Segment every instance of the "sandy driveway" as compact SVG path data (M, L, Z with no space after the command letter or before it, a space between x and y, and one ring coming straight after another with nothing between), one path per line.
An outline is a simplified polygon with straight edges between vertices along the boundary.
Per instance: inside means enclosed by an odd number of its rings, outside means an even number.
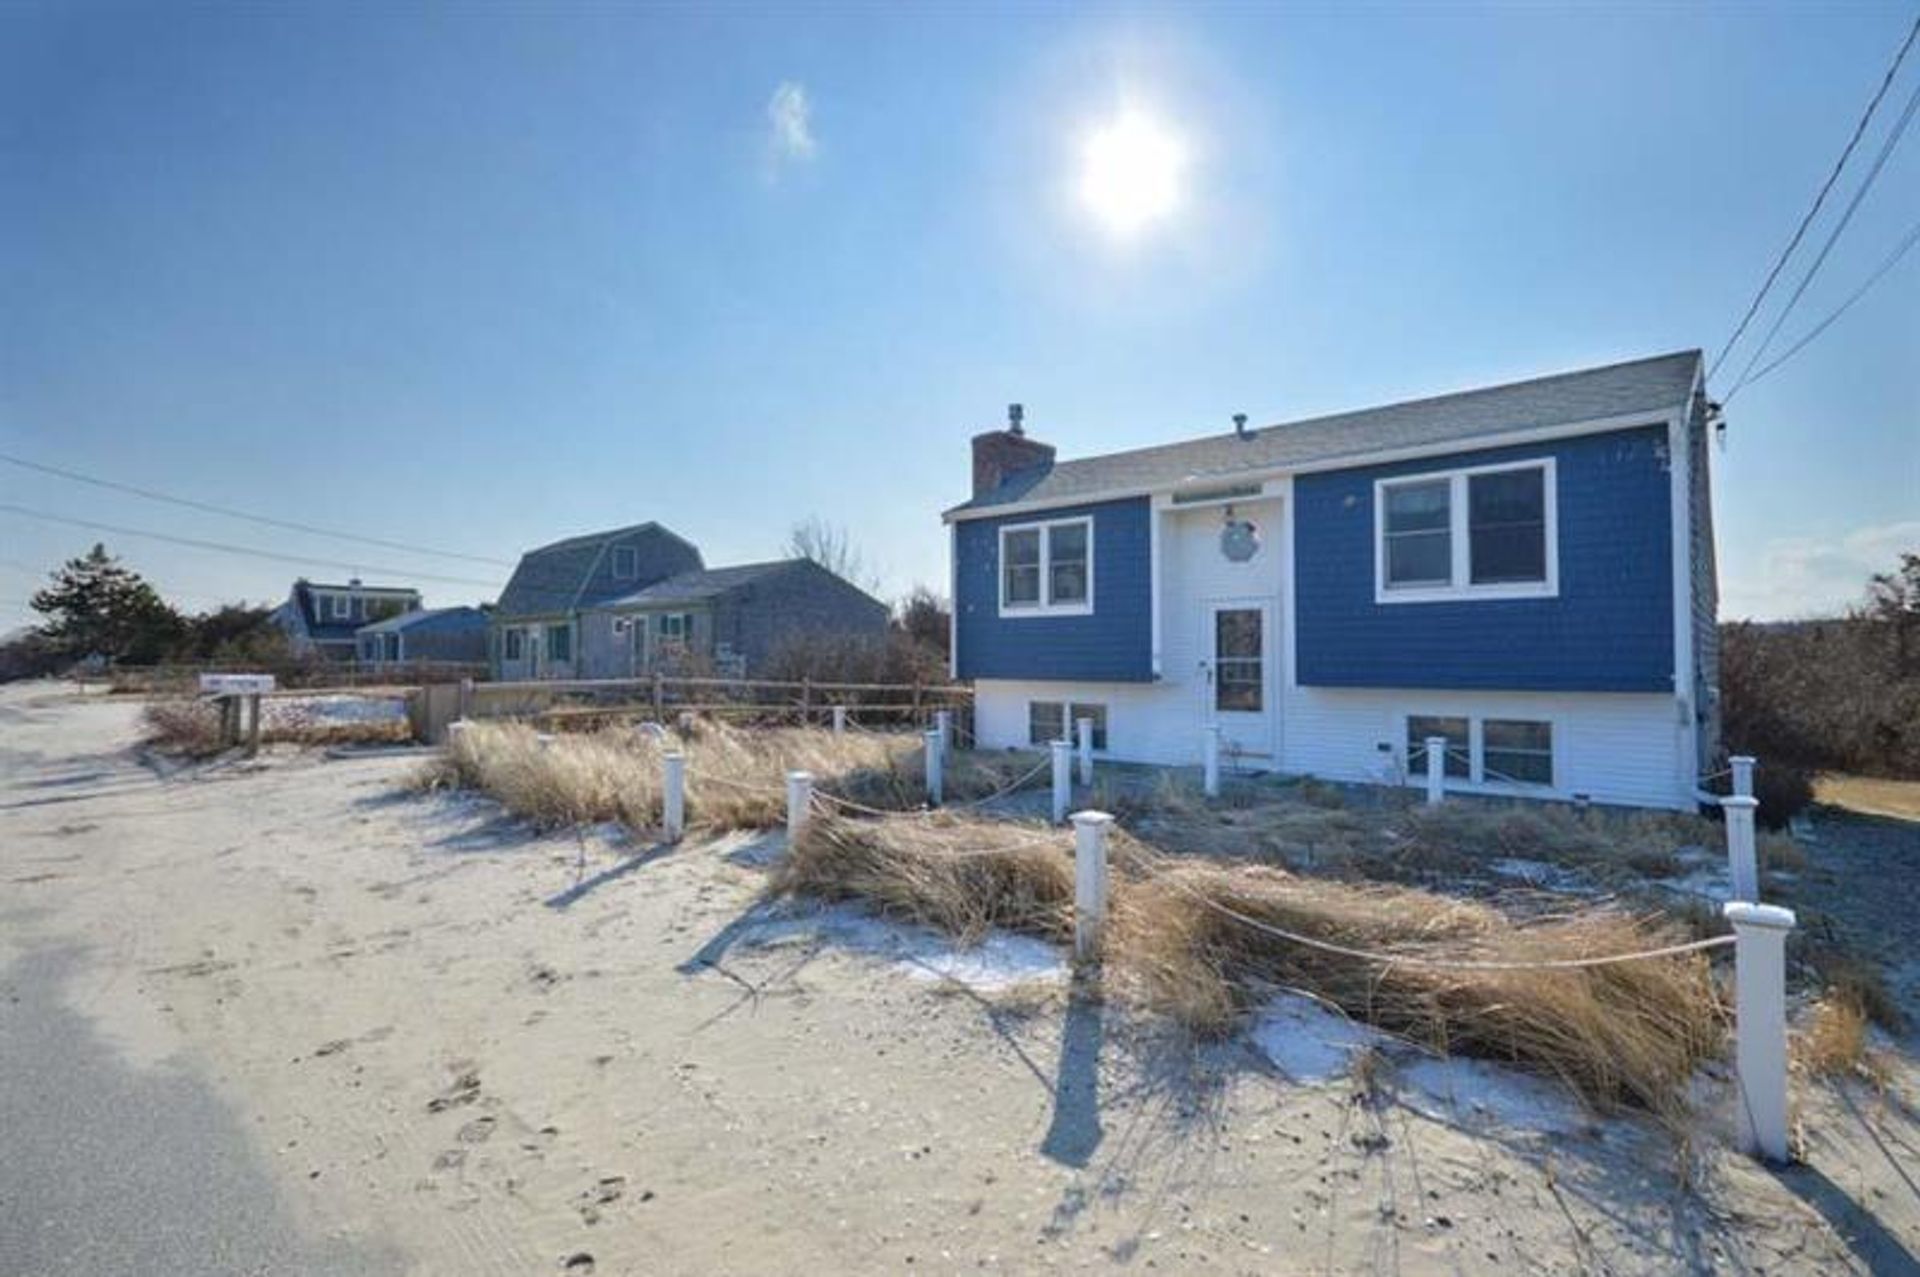
M160 775L133 751L137 706L41 685L0 689L0 1000L10 1015L73 1014L83 1029L61 1052L172 1096L203 1093L216 1111L192 1118L195 1130L231 1124L235 1139L196 1152L259 1186L163 1209L236 1214L222 1253L149 1252L143 1272L401 1271L454 1274L1131 1270L1232 1272L1907 1271L1920 1247L1910 1073L1895 1094L1807 1092L1811 1168L1776 1176L1731 1155L1707 1152L1684 1190L1670 1139L1625 1119L1540 1131L1461 1108L1356 1099L1345 1080L1290 1081L1244 1043L1197 1049L1033 979L1000 989L943 982L843 916L756 925L755 897L778 838L649 850L600 835L531 837L477 802L401 795L408 760L288 753ZM86 1087L44 1057L0 1057L0 1110L45 1142L53 1121L102 1166L131 1155L120 1120L70 1100ZM0 1190L0 1272L62 1272L61 1239L126 1228L78 1178L23 1208L17 1175ZM250 1244L240 1211L273 1225ZM164 1122L139 1136L143 1149L170 1139Z

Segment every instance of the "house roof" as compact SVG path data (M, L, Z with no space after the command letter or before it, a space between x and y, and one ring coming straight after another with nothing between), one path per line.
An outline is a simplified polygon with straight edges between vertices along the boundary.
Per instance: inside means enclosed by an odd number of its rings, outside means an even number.
M448 618L460 614L469 614L476 620L484 624L486 617L485 611L471 606L455 606L446 608L419 609L358 627L356 632L361 634L372 633L399 632L428 621Z
M506 616L535 616L568 612L578 606L609 542L647 532L682 545L698 563L698 551L692 544L652 520L640 524L563 539L525 552L497 602L496 613Z
M322 583L300 578L294 584L289 600L299 609L308 638L314 641L350 642L365 620L352 618L338 619L322 613L315 600L315 592L349 593L365 597L384 597L418 601L421 592L412 587L392 587L370 586L359 583Z
M808 562L804 559L789 559L761 563L683 572L624 596L607 601L599 606L611 608L642 607L704 601Z
M1061 504L1108 494L1148 492L1207 478L1227 479L1249 471L1281 470L1408 448L1467 441L1497 443L1501 434L1664 411L1687 401L1695 383L1702 353L1696 349L1261 428L1245 440L1232 432L1188 441L1053 463L1014 472L996 488L951 509L949 515L1014 504Z

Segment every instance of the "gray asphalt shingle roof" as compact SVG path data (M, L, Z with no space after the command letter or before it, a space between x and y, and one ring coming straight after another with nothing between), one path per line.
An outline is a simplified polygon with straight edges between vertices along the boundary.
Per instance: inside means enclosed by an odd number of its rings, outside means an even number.
M564 613L592 600L582 595L601 560L603 550L610 542L630 538L630 534L651 533L655 542L682 545L696 564L699 554L685 540L653 521L564 539L525 552L497 602L496 613L501 616L535 616ZM672 571L665 565L649 572L644 553L641 579Z
M358 633L372 633L399 632L424 622L457 614L469 614L481 621L485 621L485 612L470 606L454 606L434 609L418 609L391 617L381 621L360 626Z
M635 592L597 605L601 607L614 608L697 602L706 600L803 563L803 558L684 572L655 583Z
M1152 491L1195 480L1228 479L1243 472L1313 465L1402 448L1454 442L1497 445L1500 435L1544 427L1664 411L1684 403L1692 391L1702 352L1686 351L1261 428L1248 440L1231 433L1146 448L1058 462L1015 472L994 489L953 508L953 514L1023 502L1063 503L1109 493Z

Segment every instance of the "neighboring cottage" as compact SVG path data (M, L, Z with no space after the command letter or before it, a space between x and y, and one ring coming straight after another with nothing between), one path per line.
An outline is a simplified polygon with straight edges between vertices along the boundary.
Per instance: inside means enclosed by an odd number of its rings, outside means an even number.
M489 656L489 625L487 608L459 606L411 611L360 628L356 634L359 661L370 664L396 664L414 662L435 662L485 664Z
M590 609L583 620L583 646L590 668L631 675L689 663L737 677L761 668L783 640L802 634L884 635L890 618L888 606L809 559L790 560L681 573Z
M709 667L738 676L750 675L785 636L800 633L885 633L887 606L828 571L804 560L707 570L696 547L654 522L573 538L526 552L492 614L494 668L501 680L632 677L659 668Z
M357 632L363 626L422 608L421 592L410 587L365 586L357 577L344 584L315 583L302 578L295 581L288 598L268 618L286 632L293 655L352 662L358 653Z
M1305 421L1157 447L1063 462L1025 433L1016 407L1008 427L973 439L973 498L945 514L953 535L954 675L976 682L977 736L985 746L1028 746L1060 736L1074 717L1095 719L1095 749L1117 759L1188 765L1202 758L1203 728L1218 728L1226 754L1247 766L1352 781L1417 782L1430 735L1449 739L1448 784L1463 790L1687 809L1719 752L1717 604L1707 442L1710 421L1697 350Z

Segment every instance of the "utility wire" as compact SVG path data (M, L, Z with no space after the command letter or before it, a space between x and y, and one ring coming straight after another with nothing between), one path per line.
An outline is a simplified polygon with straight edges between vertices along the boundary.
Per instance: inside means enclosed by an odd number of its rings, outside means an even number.
M65 469L1 453L0 461L26 469L111 490L125 492L148 499L279 528L425 555L463 560L492 566L513 567L510 561L442 550L336 530L284 519L251 513Z
M306 556L289 555L254 548L142 530L47 513L8 503L0 503L0 512L121 535L139 537L191 547L244 555L304 566L320 566L446 583L496 588L499 581L451 576Z
M1775 261L1739 323L1709 368L1707 376L1711 378L1751 323L1790 257L1800 243L1865 132L1878 106L1887 92L1908 53L1920 35L1920 17L1917 17L1884 77L1810 208Z
M1727 403L1749 381L1753 371L1823 265L1831 251L1899 143L1920 105L1920 84L1916 84L1902 112L1842 214L1828 235L1813 263L1802 277L1788 301L1775 318L1766 335L1747 363L1726 398Z
M1878 283L1920 240L1920 222L1916 222L1894 249L1851 295L1782 354L1761 368L1743 384L1754 384L1783 364L1818 337Z

